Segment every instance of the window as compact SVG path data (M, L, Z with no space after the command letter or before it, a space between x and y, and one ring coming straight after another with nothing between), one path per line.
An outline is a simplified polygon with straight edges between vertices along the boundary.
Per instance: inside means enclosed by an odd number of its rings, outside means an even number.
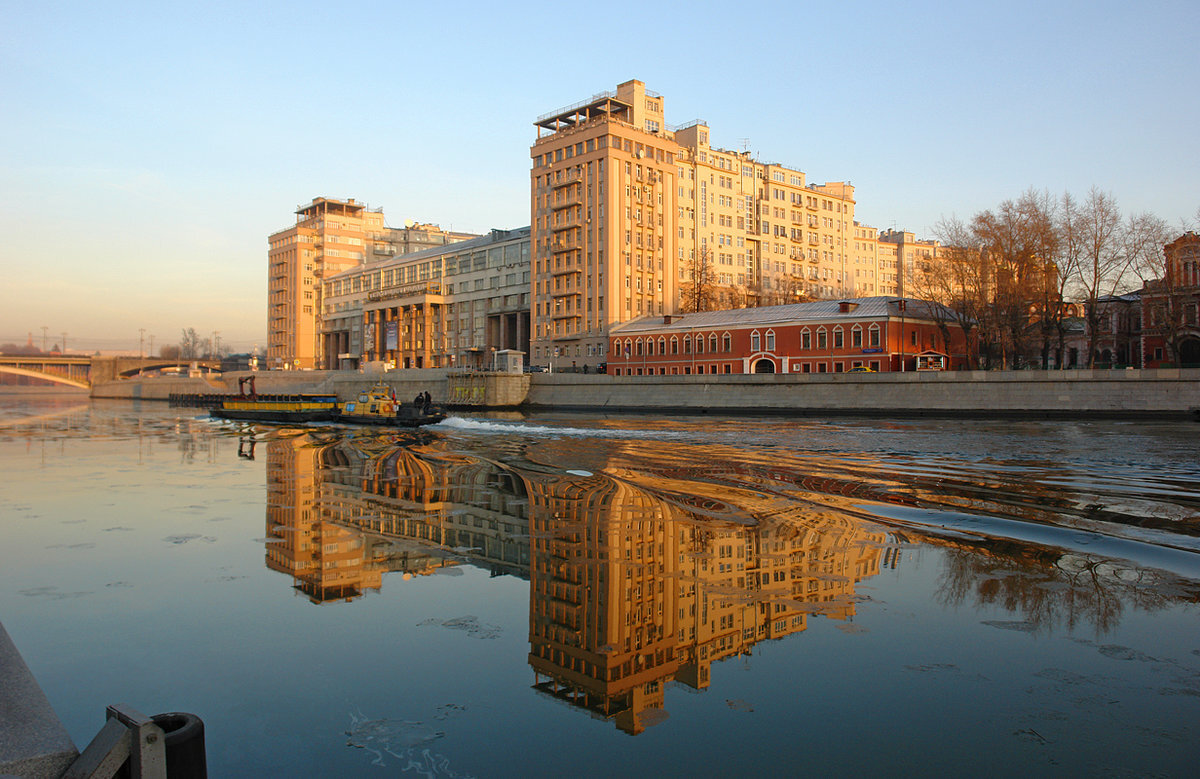
M828 345L827 340L827 332L823 326L817 330L817 349L823 350L827 348Z
M760 335L757 330L752 332L751 337L751 351L756 352L760 351Z
M843 348L844 344L844 330L839 326L833 330L833 344L834 348Z
M801 350L809 350L812 348L811 343L811 333L808 328L804 328L801 332L800 337L800 346Z
M766 350L774 352L775 348L775 334L773 330L768 330L766 336Z
M852 346L860 349L863 345L863 335L861 327L856 324L852 330Z

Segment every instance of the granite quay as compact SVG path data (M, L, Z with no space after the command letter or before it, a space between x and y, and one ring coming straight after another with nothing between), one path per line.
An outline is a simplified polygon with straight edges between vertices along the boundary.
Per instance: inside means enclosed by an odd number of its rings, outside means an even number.
M385 381L401 399L429 390L435 401L451 407L487 409L513 408L674 413L764 413L818 415L1004 415L1033 417L1186 417L1200 407L1200 369L1086 370L1056 371L975 371L785 375L775 374L661 376L616 376L572 373L521 374L412 368L375 374L352 371L265 372L256 374L260 393L331 392L346 400L378 381ZM173 394L236 393L238 373L208 378L160 377L109 382L92 388L92 398L166 400Z

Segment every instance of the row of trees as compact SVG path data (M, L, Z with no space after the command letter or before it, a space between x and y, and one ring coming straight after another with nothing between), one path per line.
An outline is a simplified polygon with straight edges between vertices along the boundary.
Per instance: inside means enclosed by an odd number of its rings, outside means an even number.
M230 350L228 346L221 344L217 338L202 338L194 328L186 328L181 331L181 339L177 345L166 345L160 348L159 357L170 360L220 359L229 356Z
M938 259L915 266L906 295L941 302L967 327L977 329L979 353L971 356L972 363L984 367L1017 367L1038 354L1043 368L1049 367L1052 353L1065 354L1068 321L1074 312L1064 301L1078 301L1087 325L1087 366L1093 366L1103 310L1100 301L1141 287L1165 275L1163 247L1173 232L1166 221L1150 213L1123 214L1113 195L1094 188L1081 200L1068 193L1059 197L1033 190L974 215L968 222L955 217L941 219L934 234L941 243Z
M1052 361L1065 368L1066 340L1077 310L1065 301L1077 302L1087 326L1086 366L1094 365L1105 299L1154 283L1161 289L1167 278L1163 246L1179 231L1151 213L1123 213L1112 195L1093 187L1081 200L1069 193L1057 197L1034 189L965 220L944 217L935 227L934 236L941 243L937 259L897 270L906 276L904 296L942 303L948 309L939 323L948 344L951 316L977 336L978 349L968 357L973 367L1010 368L1038 362L1047 369ZM681 311L689 312L793 302L805 295L798 280L790 277L729 289L719 285L710 248L704 247L685 264L680 286ZM1155 312L1156 320L1169 323L1179 311ZM1200 225L1200 209L1195 220Z

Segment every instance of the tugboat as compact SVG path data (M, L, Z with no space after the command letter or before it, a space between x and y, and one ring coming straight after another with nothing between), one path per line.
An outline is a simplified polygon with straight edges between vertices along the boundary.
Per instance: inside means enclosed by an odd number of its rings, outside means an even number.
M439 422L446 418L446 413L423 398L408 404L397 401L393 390L381 382L370 389L359 394L356 400L339 402L336 394L258 395L255 390L254 376L239 378L239 395L221 398L218 405L210 410L211 416L233 420L278 423L330 422L412 428Z
M381 382L370 389L359 394L357 400L341 403L333 419L338 422L398 427L417 427L442 421L447 416L441 409L424 400L419 402L415 400L410 404L398 401L393 390Z

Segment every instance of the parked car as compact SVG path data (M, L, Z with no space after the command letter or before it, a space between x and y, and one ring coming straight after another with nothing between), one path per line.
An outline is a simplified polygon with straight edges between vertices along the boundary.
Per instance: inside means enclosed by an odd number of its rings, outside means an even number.
M866 366L857 366L852 368L847 371L849 373L872 373L876 372L874 369Z

